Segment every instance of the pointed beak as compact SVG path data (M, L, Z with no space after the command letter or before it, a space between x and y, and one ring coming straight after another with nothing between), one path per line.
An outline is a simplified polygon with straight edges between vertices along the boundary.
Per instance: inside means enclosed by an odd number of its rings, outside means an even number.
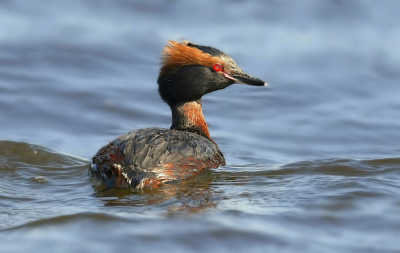
M249 75L243 72L241 72L233 74L230 75L224 72L223 71L223 75L227 78L231 79L232 80L236 82L234 83L241 83L256 86L266 86L269 85L265 82L255 77Z

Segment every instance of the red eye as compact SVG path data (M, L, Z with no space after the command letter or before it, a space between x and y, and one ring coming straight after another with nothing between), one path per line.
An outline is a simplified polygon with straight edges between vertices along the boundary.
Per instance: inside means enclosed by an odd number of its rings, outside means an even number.
M216 64L213 66L213 70L217 72L219 72L223 70L223 68L220 64Z

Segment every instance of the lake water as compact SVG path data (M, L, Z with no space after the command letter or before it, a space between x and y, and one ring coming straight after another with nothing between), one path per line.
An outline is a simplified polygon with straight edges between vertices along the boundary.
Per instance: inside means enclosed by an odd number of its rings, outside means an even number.
M400 15L400 1L337 0L199 1L0 1L0 252L114 252L119 251L180 252L400 252ZM161 50L168 41L181 39L215 47L231 55L243 70L267 82L269 87L255 87L238 84L203 97L204 112L212 136L225 155L227 166L203 174L191 180L137 192L126 190L106 190L87 176L89 161L99 148L121 134L143 127L169 127L171 123L170 109L159 98L156 82L160 65Z

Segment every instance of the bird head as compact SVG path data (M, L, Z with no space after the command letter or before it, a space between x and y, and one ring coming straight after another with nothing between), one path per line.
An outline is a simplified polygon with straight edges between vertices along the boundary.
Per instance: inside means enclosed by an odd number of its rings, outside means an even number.
M184 102L195 101L199 99L204 95L213 91L223 89L234 83L240 83L257 86L267 86L265 82L242 71L236 63L230 56L215 48L207 46L201 46L185 40L181 43L170 40L163 50L162 65L158 79L159 93L163 100L171 106Z

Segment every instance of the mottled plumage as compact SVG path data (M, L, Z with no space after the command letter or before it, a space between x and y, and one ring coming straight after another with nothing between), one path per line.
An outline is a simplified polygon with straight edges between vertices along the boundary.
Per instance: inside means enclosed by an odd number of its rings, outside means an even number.
M217 145L208 139L199 135L193 133L159 128L149 128L132 131L119 137L99 151L94 157L91 172L94 177L102 179L108 187L126 188L124 187L141 188L150 184L154 186L162 183L186 179L202 172L206 168L206 164L208 168L216 168L221 165L225 165L225 160Z

